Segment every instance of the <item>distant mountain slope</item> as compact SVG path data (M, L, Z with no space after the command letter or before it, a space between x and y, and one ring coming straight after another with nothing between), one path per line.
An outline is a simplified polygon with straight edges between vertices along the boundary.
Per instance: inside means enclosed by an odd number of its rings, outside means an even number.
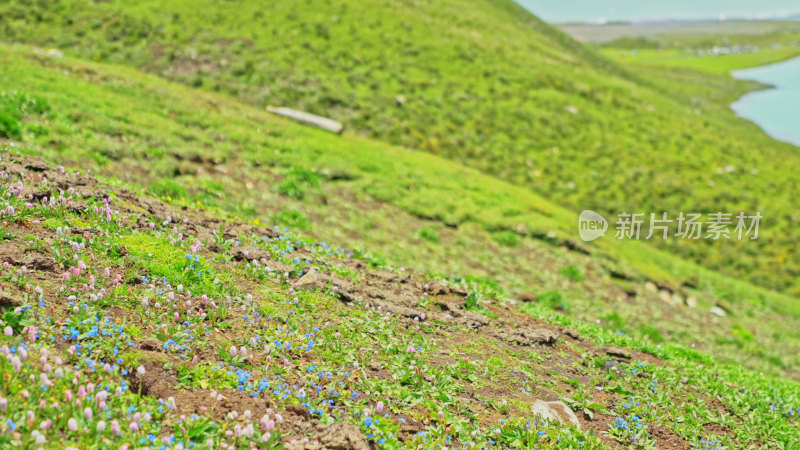
M0 32L5 40L33 42L98 60L132 65L191 85L234 95L253 105L282 104L334 117L347 124L349 131L440 154L537 191L560 204L577 210L589 208L613 215L623 211L658 212L760 212L764 217L760 240L753 242L688 242L672 240L664 246L707 266L769 287L799 293L800 256L794 249L800 235L797 174L800 166L796 147L773 142L755 127L734 117L723 105L691 95L698 90L677 85L666 91L653 73L644 82L527 13L509 0L360 1L251 2L171 1L152 1L87 3L86 1L0 5Z

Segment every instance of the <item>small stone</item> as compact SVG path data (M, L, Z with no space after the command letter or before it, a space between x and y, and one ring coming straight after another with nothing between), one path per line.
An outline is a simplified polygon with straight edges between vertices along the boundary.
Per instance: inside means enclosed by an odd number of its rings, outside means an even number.
M718 306L715 306L710 309L711 314L713 314L719 317L725 317L726 313L724 309L723 309Z
M565 425L573 425L580 429L580 423L577 417L569 406L560 401L545 402L537 399L532 405L532 411L534 415L537 415L544 419L555 421Z

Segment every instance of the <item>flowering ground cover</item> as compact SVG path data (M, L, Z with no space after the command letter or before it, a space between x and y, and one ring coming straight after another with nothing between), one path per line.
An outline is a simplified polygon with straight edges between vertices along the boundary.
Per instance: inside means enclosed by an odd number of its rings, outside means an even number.
M797 447L800 388L796 383L721 364L697 352L672 345L659 346L563 316L539 304L514 304L496 299L491 285L454 278L435 278L381 267L379 262L331 244L300 237L287 230L250 225L219 212L168 204L148 197L140 190L100 183L87 174L54 167L6 148L0 161L2 327L0 441L5 447L84 448L230 448L234 447L285 448L601 448L612 446L683 448ZM538 400L565 402L577 415L577 426L534 416L530 406Z
M607 238L585 243L576 238L575 215L528 190L491 177L442 158L353 136L337 136L292 124L221 95L190 88L129 69L70 58L54 58L29 47L0 45L0 100L19 134L5 141L24 153L40 156L57 165L80 168L116 184L123 182L145 187L148 194L183 207L214 207L252 223L287 226L300 235L323 242L336 242L382 266L445 277L462 277L492 286L492 297L516 302L537 301L573 318L597 323L611 331L657 344L677 344L713 355L717 361L739 364L754 371L800 379L800 308L794 298L715 273L638 242ZM723 318L709 312L720 305L728 312Z

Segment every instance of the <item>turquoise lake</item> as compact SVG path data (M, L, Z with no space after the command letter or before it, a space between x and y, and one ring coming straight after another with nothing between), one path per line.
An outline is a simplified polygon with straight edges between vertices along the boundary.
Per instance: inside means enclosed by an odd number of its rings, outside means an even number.
M774 88L748 93L730 106L738 115L755 123L774 138L800 146L800 57L783 62L759 67L735 71L731 74L736 78L756 81L773 86Z

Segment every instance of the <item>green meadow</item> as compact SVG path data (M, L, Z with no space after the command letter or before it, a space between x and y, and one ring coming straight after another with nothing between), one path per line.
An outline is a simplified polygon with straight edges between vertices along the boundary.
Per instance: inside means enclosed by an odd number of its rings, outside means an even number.
M509 1L287 2L67 2L0 3L0 219L3 382L0 395L0 445L18 448L192 447L325 448L796 448L800 410L800 274L797 147L775 141L728 108L740 95L765 86L733 79L728 72L799 56L800 31L788 26L760 34L667 35L582 45ZM619 212L670 213L762 214L758 240L615 239ZM266 112L267 105L286 106L334 118L346 126L342 136L306 127ZM610 221L605 237L586 243L578 236L578 212L596 210ZM538 400L561 401L577 414L577 425L535 416L530 407ZM717 45L759 46L756 51L714 57L701 53Z

